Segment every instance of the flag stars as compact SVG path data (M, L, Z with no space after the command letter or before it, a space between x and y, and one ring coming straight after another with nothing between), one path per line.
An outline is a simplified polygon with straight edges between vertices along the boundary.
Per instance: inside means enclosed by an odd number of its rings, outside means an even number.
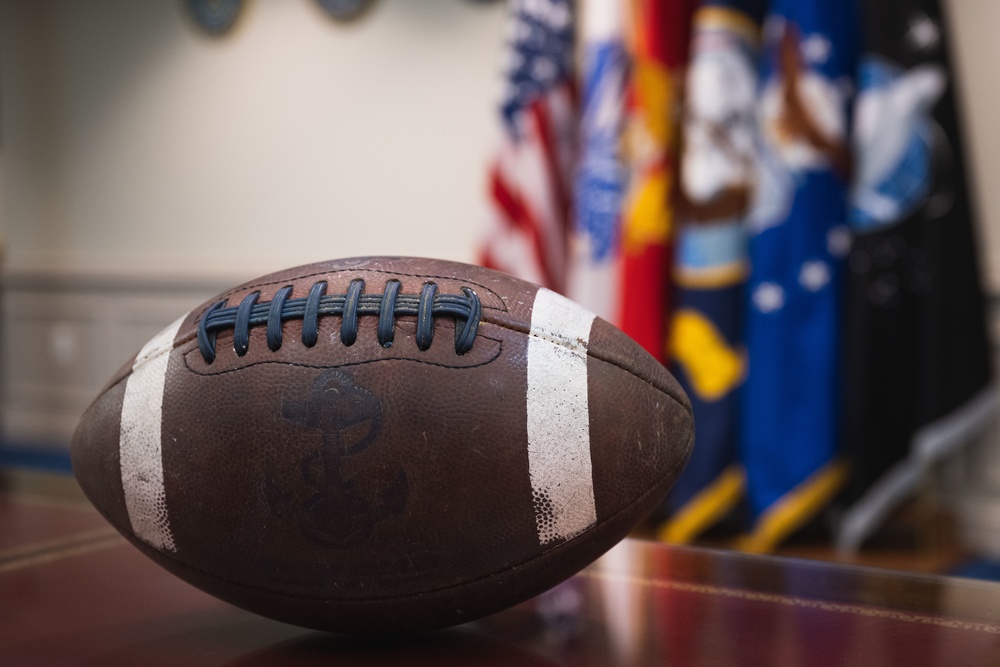
M779 284L771 282L761 282L754 290L752 296L753 305L762 313L771 313L779 310L784 307L785 297L785 293L783 288Z
M568 3L557 0L522 0L514 5L517 12L525 17L538 22L553 30L565 30L571 28L572 16Z
M505 72L514 72L525 65L525 56L514 50L508 50L506 53L505 60L503 68Z
M532 75L537 79L545 83L550 83L557 78L559 71L558 65L554 61L539 56L532 64Z
M563 79L569 79L572 69L572 27L568 20L568 6L564 0L522 0L518 4L519 8L505 28L507 44L506 53L501 62L504 84L501 94L501 110L512 134L517 135L517 116L524 108L543 96Z
M813 260L804 262L799 273L799 282L802 287L808 291L813 292L817 292L826 286L831 281L831 271L829 266L825 261L817 260Z
M819 34L812 34L801 41L801 51L804 58L809 64L820 65L826 63L829 58L832 48L830 40Z
M531 27L522 21L515 20L509 22L505 29L505 38L512 43L524 42L530 35Z
M833 227L828 231L826 239L828 252L834 257L841 259L847 257L851 249L852 243L852 237L849 228L845 225L838 225Z
M777 312L786 306L786 290L780 283L768 281L763 281L752 290L751 299L753 306L760 312L765 314ZM830 284L832 279L832 270L830 264L823 260L811 260L804 262L801 266L798 277L799 284L806 292L817 293Z
M909 28L906 38L914 49L918 51L929 51L936 48L939 44L940 40L940 30L937 24L929 17L925 14L919 13L910 17L908 22Z

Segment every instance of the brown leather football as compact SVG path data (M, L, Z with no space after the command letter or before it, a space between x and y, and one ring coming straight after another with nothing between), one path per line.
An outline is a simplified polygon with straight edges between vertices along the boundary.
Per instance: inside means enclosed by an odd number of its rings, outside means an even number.
M392 631L434 628L468 621L523 601L567 578L619 541L662 500L688 458L694 433L689 402L672 376L627 335L561 295L493 270L440 260L372 257L319 263L275 273L230 290L171 324L116 373L84 415L72 441L74 473L91 501L121 533L157 563L203 590L259 614L300 625L335 631Z

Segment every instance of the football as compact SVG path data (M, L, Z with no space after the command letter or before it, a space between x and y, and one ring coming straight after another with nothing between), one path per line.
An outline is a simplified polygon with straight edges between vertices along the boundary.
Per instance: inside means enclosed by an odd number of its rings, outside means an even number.
M72 441L72 467L81 486L98 510L137 548L172 573L215 596L262 615L311 628L344 632L411 631L463 623L524 601L574 574L620 540L659 504L689 458L694 433L689 401L668 371L622 331L559 294L496 271L442 260L368 257L313 264L268 275L221 294L163 329L114 375L82 417Z

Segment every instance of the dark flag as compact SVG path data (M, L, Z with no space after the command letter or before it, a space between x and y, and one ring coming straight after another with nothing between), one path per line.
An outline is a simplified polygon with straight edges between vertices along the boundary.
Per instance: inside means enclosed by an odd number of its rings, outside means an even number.
M850 219L854 236L847 272L847 376L845 440L853 471L846 492L848 507L841 520L837 538L840 549L855 550L918 485L929 465L944 458L970 439L992 414L996 401L990 382L990 361L966 173L956 113L943 18L937 0L866 0L864 7L866 53L860 64L854 134L855 164Z

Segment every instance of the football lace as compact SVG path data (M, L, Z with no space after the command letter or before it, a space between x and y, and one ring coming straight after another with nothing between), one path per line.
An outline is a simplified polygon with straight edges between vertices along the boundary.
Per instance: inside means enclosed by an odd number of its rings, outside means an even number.
M306 298L290 298L293 289L290 284L279 289L271 301L259 301L260 291L249 293L236 307L226 307L227 299L219 300L206 310L198 324L197 339L200 351L206 363L212 363L216 356L216 338L220 331L233 329L233 347L238 356L244 356L249 349L250 327L266 325L266 338L269 349L276 352L281 346L283 322L302 319L302 343L311 349L317 342L319 316L341 316L340 339L345 346L353 345L357 338L359 316L378 316L377 336L380 346L389 347L393 344L396 316L416 316L416 343L419 350L426 351L432 345L434 334L434 317L450 317L455 319L455 352L461 356L472 348L481 317L481 302L473 289L463 286L460 294L440 294L434 282L425 282L419 294L402 294L399 280L388 280L381 294L364 292L365 280L354 279L345 294L326 294L327 281L319 281L313 284Z

